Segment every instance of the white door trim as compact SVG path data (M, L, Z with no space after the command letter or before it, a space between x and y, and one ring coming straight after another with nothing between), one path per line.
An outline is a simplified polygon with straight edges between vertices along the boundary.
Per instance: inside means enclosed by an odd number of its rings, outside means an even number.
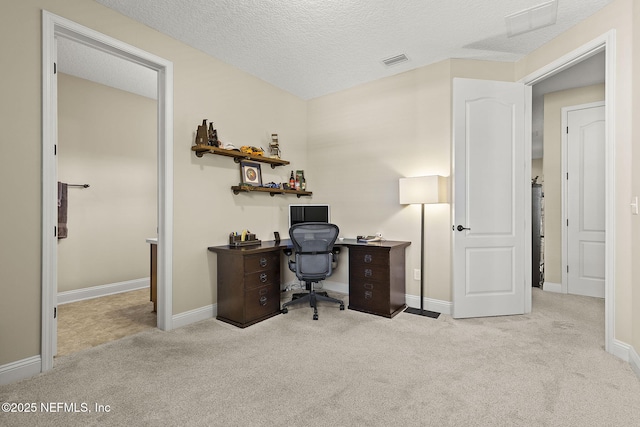
M565 225L569 219L567 215L568 211L568 180L563 178L561 189L561 197L562 233L562 274L561 293L568 294L568 275L566 267L568 263L568 231ZM568 157L567 153L568 135L564 130L568 125L568 112L595 107L605 106L603 101L596 102L565 107L561 108L561 128L562 132L561 141L561 176L565 177L568 172Z
M53 368L55 324L53 320L57 294L57 239L53 232L57 224L57 184L55 147L57 136L57 121L55 83L54 79L55 37L65 37L157 71L158 75L158 277L158 327L163 330L172 330L172 260L173 238L173 63L66 19L43 10L42 15L42 163L42 315L41 346L42 372Z
M616 198L615 183L615 107L616 39L616 30L610 30L599 37L565 55L527 76L520 81L530 86L602 51L605 50L605 98L606 137L605 167L606 185L605 218L606 232L605 249L605 351L615 354L615 217L616 211L615 202Z

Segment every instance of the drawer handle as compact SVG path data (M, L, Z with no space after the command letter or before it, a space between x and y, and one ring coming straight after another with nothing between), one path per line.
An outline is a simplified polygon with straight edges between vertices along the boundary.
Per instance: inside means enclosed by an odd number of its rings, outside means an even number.
M370 291L365 291L364 296L365 300L372 299L372 292Z
M259 301L259 302L261 306L265 306L267 303L267 298L266 296L262 296Z
M364 289L371 290L373 290L374 286L373 284L369 283L364 283L363 285Z
M373 272L372 269L365 269L364 272L365 277L372 277Z
M259 262L260 266L264 268L265 267L266 267L268 263L267 259L263 257L264 258L261 258Z
M268 281L268 277L266 273L261 273L259 277L260 281L263 283L267 282Z
M372 261L372 255L368 254L365 254L364 257L364 262L367 263L371 263Z

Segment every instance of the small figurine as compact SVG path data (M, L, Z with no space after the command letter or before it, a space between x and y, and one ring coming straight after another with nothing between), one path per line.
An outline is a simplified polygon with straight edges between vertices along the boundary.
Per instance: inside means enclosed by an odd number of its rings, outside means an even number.
M216 147L219 147L219 143L217 133L217 129L214 129L213 124L214 123L209 123L208 134L208 145Z
M196 139L195 141L196 145L208 145L208 137L207 130L206 119L204 119L202 125L198 126L196 134Z
M276 134L272 134L271 137L271 142L269 143L270 155L271 158L275 158L280 159L280 152L278 139L278 135Z

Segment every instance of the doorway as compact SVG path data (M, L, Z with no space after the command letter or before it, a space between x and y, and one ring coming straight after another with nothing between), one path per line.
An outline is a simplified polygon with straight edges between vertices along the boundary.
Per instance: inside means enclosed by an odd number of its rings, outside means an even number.
M524 78L521 82L532 86L573 66L601 52L605 54L605 118L606 122L605 139L605 199L604 203L605 213L605 230L614 230L615 214L614 184L615 180L614 156L615 150L614 111L608 107L614 105L614 89L615 64L613 59L615 55L615 32L611 31L589 43L571 52ZM614 288L615 266L614 258L615 236L613 232L607 232L604 246L605 260L605 350L612 353L616 353L614 346L614 327L615 313ZM526 197L531 198L530 186Z
M56 298L57 288L57 131L56 37L62 37L81 43L87 46L154 70L157 74L158 111L157 144L158 207L157 211L158 227L158 269L157 273L158 293L158 328L169 331L172 327L172 275L173 171L173 64L166 60L43 10L43 59L42 63L43 89L43 133L42 142L43 146L42 239L42 321L41 344L41 372L49 370L53 367L53 356L55 352L57 326L56 322L57 312Z

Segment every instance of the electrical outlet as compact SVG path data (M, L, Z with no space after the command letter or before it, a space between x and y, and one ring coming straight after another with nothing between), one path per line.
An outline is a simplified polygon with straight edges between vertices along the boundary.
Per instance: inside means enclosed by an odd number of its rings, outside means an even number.
M420 269L414 269L414 280L420 280L421 278L421 273Z

